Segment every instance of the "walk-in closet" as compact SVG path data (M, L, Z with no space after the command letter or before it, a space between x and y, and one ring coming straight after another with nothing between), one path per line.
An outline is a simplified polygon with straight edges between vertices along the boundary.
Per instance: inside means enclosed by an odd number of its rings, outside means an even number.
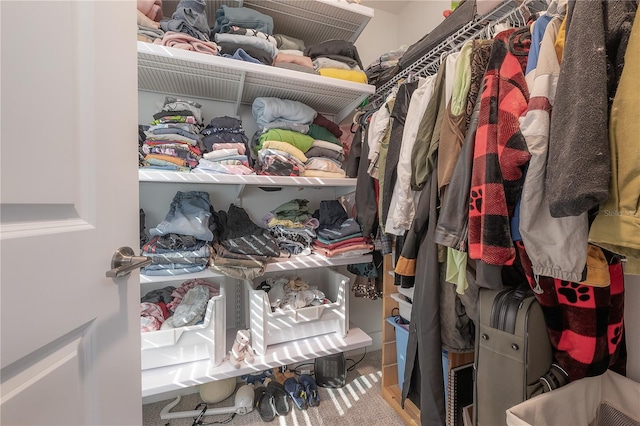
M640 168L639 110L640 21L637 0L95 0L43 2L0 1L1 78L0 343L0 423L8 425L314 425L359 424L443 426L546 425L640 425L640 312Z

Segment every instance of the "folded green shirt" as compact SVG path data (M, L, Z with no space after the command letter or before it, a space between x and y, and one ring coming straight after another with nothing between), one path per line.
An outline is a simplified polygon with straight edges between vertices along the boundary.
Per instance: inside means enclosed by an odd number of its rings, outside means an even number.
M301 151L304 152L308 151L313 143L314 139L313 137L294 131L282 129L271 129L259 136L259 144L258 149L261 149L263 142L268 140L285 142L290 144L297 148Z

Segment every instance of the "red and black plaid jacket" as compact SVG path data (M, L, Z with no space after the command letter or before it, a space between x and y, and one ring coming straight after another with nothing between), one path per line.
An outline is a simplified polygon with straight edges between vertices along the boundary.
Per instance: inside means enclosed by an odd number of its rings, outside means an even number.
M510 232L510 220L522 189L524 178L523 172L530 157L525 140L520 131L519 118L527 109L529 94L524 74L530 43L530 33L528 27L517 30L512 29L501 32L496 36L483 82L478 129L476 135L469 207L469 256L473 259L479 259L488 264L499 265L511 265L515 258L515 251Z

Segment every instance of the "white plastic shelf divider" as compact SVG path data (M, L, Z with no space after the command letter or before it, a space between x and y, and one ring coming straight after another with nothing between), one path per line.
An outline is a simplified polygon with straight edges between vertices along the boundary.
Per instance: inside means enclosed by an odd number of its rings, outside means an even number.
M206 0L205 11L209 25L213 26L216 16L216 11L224 4L231 7L244 6L273 17L274 27L274 34L282 34L299 39L304 41L306 46L311 46L326 40L337 39L355 42L364 28L374 16L374 9L342 0ZM175 10L180 0L163 0L163 12L166 17L170 17Z
M321 267L330 267L353 264L371 262L372 256L368 255L349 257L336 259L332 259L316 254L312 254L307 256L299 256L292 258L282 258L267 264L265 269L265 273L280 272ZM171 276L148 276L140 274L140 283L144 284L148 283L181 280L188 280L197 278L201 279L219 277L223 277L224 275L216 273L209 269L197 273Z
M263 357L256 356L254 363L250 365L243 364L238 370L229 363L224 361L219 367L213 367L209 360L205 360L158 368L142 371L142 391L143 403L149 403L171 398L168 394L165 399L161 394L178 391L212 381L258 372L278 366L295 363L341 352L362 348L372 344L371 337L351 323L347 336L343 338L339 333L332 333L270 346ZM228 335L236 335L229 330Z
M336 122L340 122L346 117L368 96L375 92L375 86L265 65L252 63L138 41L138 89L168 94L231 102L236 103L236 116L240 104L251 105L256 97L275 97L302 102L321 113L334 116Z

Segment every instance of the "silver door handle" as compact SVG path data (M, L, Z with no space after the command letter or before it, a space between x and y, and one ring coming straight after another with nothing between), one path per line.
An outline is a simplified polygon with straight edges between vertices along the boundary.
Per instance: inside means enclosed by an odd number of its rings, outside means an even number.
M118 249L114 254L112 258L111 265L112 269L106 272L106 277L122 277L127 275L135 269L144 267L152 263L152 258L145 256L135 256L135 253L133 249L125 246Z

